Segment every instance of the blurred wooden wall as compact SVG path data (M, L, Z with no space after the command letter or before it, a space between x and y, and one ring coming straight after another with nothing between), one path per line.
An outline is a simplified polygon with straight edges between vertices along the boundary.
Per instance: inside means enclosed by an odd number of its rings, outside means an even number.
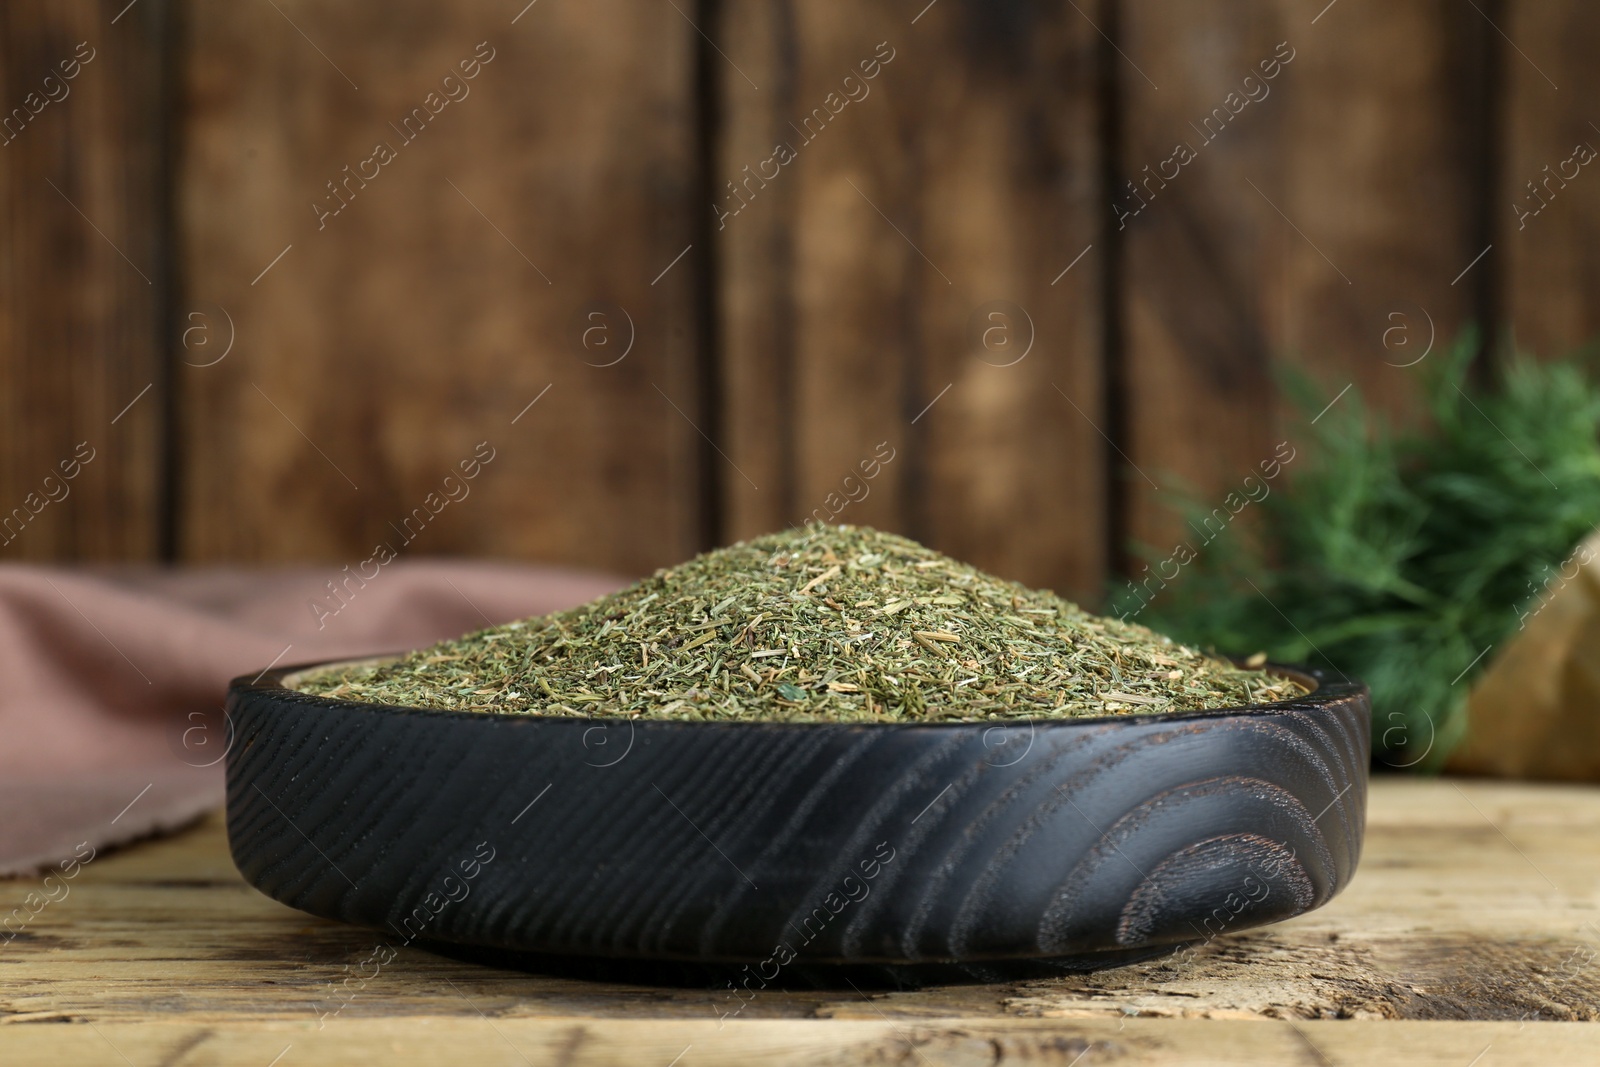
M274 0L22 0L0 7L0 206L0 511L24 508L0 547L0 560L358 561L384 541L407 552L551 560L637 572L822 512L901 531L1008 576L1095 601L1131 538L1162 544L1174 529L1161 492L1180 483L1219 498L1272 454L1283 424L1268 365L1283 356L1402 415L1416 401L1414 359L1474 322L1496 339L1555 355L1600 333L1600 175L1572 161L1576 145L1599 145L1600 8L1580 0L1192 0L745 2L709 0L470 0L402 5ZM95 455L69 483L44 482L83 441ZM444 482L478 457L477 478Z

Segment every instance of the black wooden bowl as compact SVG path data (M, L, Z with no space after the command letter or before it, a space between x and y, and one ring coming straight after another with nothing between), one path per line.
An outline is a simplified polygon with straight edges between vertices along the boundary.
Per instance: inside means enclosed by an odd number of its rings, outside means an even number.
M227 758L227 819L232 855L245 878L269 896L308 913L386 930L403 942L556 957L746 964L765 981L789 965L1055 960L1076 968L1108 965L1297 915L1325 903L1349 881L1361 850L1369 757L1369 701L1365 685L1329 673L1276 667L1317 687L1301 700L1197 713L987 724L885 725L645 722L438 711L367 705L300 694L289 687L300 666L233 681L227 706L235 734Z

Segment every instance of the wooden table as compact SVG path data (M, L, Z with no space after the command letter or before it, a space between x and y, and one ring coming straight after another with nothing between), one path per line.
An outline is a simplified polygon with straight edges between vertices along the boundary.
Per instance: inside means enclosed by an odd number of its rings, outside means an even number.
M885 993L795 991L762 993L735 1018L720 1019L737 1004L725 992L598 983L501 971L404 948L386 963L371 963L381 935L301 915L247 888L230 862L220 815L178 836L99 857L80 870L67 896L42 908L0 953L0 1063L149 1065L492 1064L916 1064L1420 1063L1472 1067L1600 1061L1600 809L1598 788L1390 778L1373 783L1367 851L1352 887L1323 910L1267 929L1219 937L1192 956L1075 977ZM40 887L37 879L0 883L0 917Z

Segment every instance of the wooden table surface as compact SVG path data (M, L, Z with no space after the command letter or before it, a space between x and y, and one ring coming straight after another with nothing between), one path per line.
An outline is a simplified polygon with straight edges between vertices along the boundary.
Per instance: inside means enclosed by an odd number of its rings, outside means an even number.
M1218 937L1194 954L1090 975L894 992L766 991L727 1020L738 1003L725 991L647 987L530 975L459 962L407 947L389 956L382 935L306 916L266 898L244 884L230 861L220 815L182 834L97 857L0 947L0 1064L251 1065L285 1067L332 1063L615 1064L938 1064L1419 1063L1467 1067L1600 1061L1600 788L1387 778L1373 782L1366 852L1353 885L1326 908L1274 927ZM38 878L0 883L0 918L41 888Z

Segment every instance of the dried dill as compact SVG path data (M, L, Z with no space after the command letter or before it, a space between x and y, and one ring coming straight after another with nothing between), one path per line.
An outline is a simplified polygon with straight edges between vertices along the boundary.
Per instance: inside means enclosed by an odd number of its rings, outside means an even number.
M1291 680L1214 659L1139 625L1098 617L1055 595L1000 580L904 538L862 527L810 527L736 544L662 571L628 588L567 611L487 629L380 665L319 672L299 681L300 691L366 703L502 713L713 721L904 722L1095 716L1219 708L1294 698L1305 690Z

